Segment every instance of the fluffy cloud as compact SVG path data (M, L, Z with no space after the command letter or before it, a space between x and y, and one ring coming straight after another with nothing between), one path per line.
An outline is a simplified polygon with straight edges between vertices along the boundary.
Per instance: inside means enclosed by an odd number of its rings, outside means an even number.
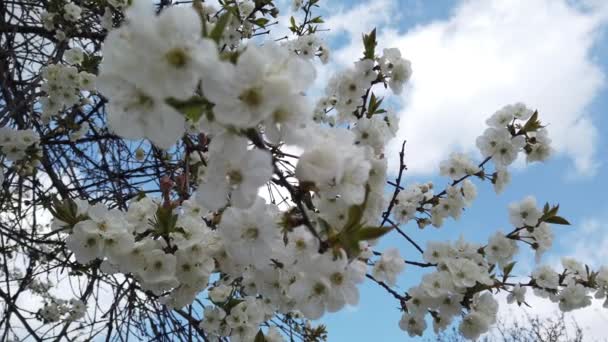
M593 59L592 50L607 19L607 7L605 2L587 2L585 8L580 4L576 6L570 1L536 0L498 1L472 0L463 2L455 8L448 19L417 26L404 33L399 31L395 22L381 29L379 40L383 46L400 48L406 57L412 61L414 72L410 88L400 100L402 124L398 137L408 140L409 171L417 174L434 172L439 162L454 150L475 151L474 140L483 130L485 119L504 104L521 101L539 110L545 122L550 124L550 132L557 152L570 158L578 174L592 174L597 166L593 151L598 135L588 111L589 106L604 84L604 73ZM367 21L354 20L356 13L366 13L363 7L354 7L351 11L326 20L332 30L341 30L347 23L357 27L349 29L354 34L352 43L335 52L335 59L338 63L349 64L360 54L359 29L369 29ZM394 2L382 1L376 5L368 5L369 13L374 13L372 23L384 23L384 17L377 12L394 10ZM398 140L388 152L395 156Z
M591 266L592 268L596 269L605 264L608 259L608 223L608 215L601 218L591 218L583 219L578 227L570 230L566 233L560 235L556 249L562 251L566 252L561 255L575 258L580 261ZM557 264L559 260L557 256L550 260L552 264Z
M360 42L361 35L366 32L377 26L383 26L392 23L399 22L401 18L401 11L395 11L397 6L394 0L377 0L356 5L348 8L344 2L336 2L328 3L328 12L333 14L326 18L325 26L330 27L329 35L334 35L347 34L347 39L349 39L351 44L358 46Z
M602 307L603 301L598 300L594 300L591 306L580 309L570 312L564 314L568 336L571 338L575 335L576 325L583 329L584 341L602 341L605 337L605 329L603 328L608 320L608 311ZM526 302L532 307L530 308L519 307L515 304L506 304L506 294L504 293L498 296L499 304L499 316L507 327L516 322L520 324L527 324L528 320L526 313L532 318L537 317L540 319L551 319L555 320L559 313L557 305L549 300L534 296L530 293L526 298ZM500 333L495 330L487 334L491 341L493 337L499 340Z

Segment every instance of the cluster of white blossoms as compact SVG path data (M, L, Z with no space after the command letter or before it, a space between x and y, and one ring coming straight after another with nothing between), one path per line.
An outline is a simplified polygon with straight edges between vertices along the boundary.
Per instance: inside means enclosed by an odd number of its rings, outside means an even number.
M459 321L459 330L464 337L474 340L489 330L495 322L498 305L492 296L492 292L503 290L508 292L507 303L525 304L526 287L531 287L536 295L558 303L561 310L565 312L585 307L591 304L592 293L596 299L606 298L608 268L602 267L597 273L575 260L568 258L562 260L564 270L560 274L547 265L540 266L532 273L528 282L512 283L507 281L515 264L513 260L519 250L518 242L524 243L536 251L537 257L551 247L552 237L550 223L567 224L565 220L557 215L558 207L546 207L539 209L534 198L530 196L518 203L512 203L509 207L509 219L514 228L511 232L506 234L499 231L490 237L486 245L466 242L462 238L454 243L430 242L424 251L423 258L428 264L436 267L436 271L425 275L420 285L409 289L403 299L405 312L399 326L412 336L422 335L426 328L425 315L431 315L435 332L445 329L465 310L467 314ZM608 308L608 298L604 304Z
M434 329L436 332L444 329L452 323L455 317L458 317L463 309L462 303L473 299L468 290L477 284L489 286L493 285L493 281L488 271L489 263L479 251L483 246L466 242L462 238L454 243L430 242L424 252L423 257L426 262L436 265L437 270L424 276L421 284L407 290L407 310L404 314L399 324L402 329L407 331L411 336L422 335L426 327L425 317L428 313L432 316ZM479 315L474 312L469 312L470 319L464 319L461 323L461 330L467 338L473 338L486 331L493 321L483 322L486 329L482 331L478 326L471 327L472 324L479 325L477 316L486 317L485 315ZM477 334L463 332L481 330ZM481 296L492 298L489 293ZM465 300L466 295L470 298Z
M399 94L402 92L404 84L408 81L412 73L411 65L410 61L402 58L400 50L396 48L390 48L388 49L384 49L383 56L379 58L379 65L384 75L390 79L388 84L395 94Z
M44 303L43 307L38 310L37 314L44 322L51 323L62 321L75 321L80 319L86 314L86 304L81 300L77 298L73 298L69 300L58 298L48 291L54 286L51 282L33 278L31 282L27 285L27 289L36 295L41 296ZM14 279L22 278L23 276L22 272L18 271L12 275Z
M328 47L313 34L301 34L297 39L280 44L267 42L260 46L252 39L254 30L265 25L253 1L230 2L219 11L195 1L194 6L170 6L157 13L148 1L138 0L127 6L125 1L114 0L104 14L107 30L98 77L79 68L88 55L75 47L65 53L63 63L43 69L45 98L41 99L45 116L51 116L79 102L79 92L96 90L107 99L107 127L123 139L147 139L162 150L184 149L184 169L160 179L161 199L139 196L124 211L105 204L68 200L54 205L54 230L67 233L66 244L78 263L97 266L104 272L125 274L172 309L188 305L209 292L200 326L210 338L229 337L233 341L252 341L277 313L315 319L359 302L359 286L367 277L391 289L407 263L435 268L406 293L390 292L400 300L404 314L398 325L412 336L423 334L430 314L436 331L443 330L461 316L460 331L467 338L476 339L495 323L498 306L491 291L509 291L509 302L525 303L526 287L555 301L566 311L588 305L589 292L602 299L608 292L608 268L594 273L573 262L568 262L565 273L558 274L546 267L536 271L528 283L507 283L519 242L529 245L540 255L552 245L551 223L565 224L555 207L538 208L531 197L508 207L513 232L492 234L486 246L460 240L453 243L429 243L423 254L424 263L406 262L395 248L382 253L371 250L377 238L414 220L418 227L441 226L447 217L457 219L478 195L472 179L489 180L499 193L510 180L507 168L523 152L529 162L546 160L551 151L546 131L540 124L537 113L520 104L503 107L486 122L490 126L476 142L485 160L477 165L466 154L454 153L438 167L451 183L441 192L431 183L396 186L393 199L386 198L387 164L383 149L398 131L398 116L381 107L383 99L373 94L374 85L383 85L399 95L412 74L410 64L397 49L384 49L380 57L375 54L375 32L364 37L365 55L351 67L334 76L314 108L307 93L315 80L314 56L325 62L329 57ZM281 206L260 196L260 187L279 186L287 195ZM11 147L35 145L33 137L28 145L1 140L3 154L19 156ZM281 333L276 328L264 328L266 341L283 341ZM112 29L112 10L124 10L125 18L120 27ZM46 320L64 314L61 304L44 309ZM89 123L85 122L69 136L76 141L88 132ZM146 160L146 151L139 147L132 155L138 161ZM80 14L72 7L67 17L76 20ZM491 173L485 170L490 159L497 169ZM296 152L288 153L284 145L293 146Z
M452 183L439 193L433 194L433 183L421 184L413 184L398 192L392 214L398 224L405 224L411 220L415 220L421 229L430 224L436 227L442 226L446 218L451 217L458 220L464 208L471 205L477 195L476 185L469 179L474 176L482 180L490 180L493 184L496 192L500 193L511 179L507 167L514 162L520 153L526 154L528 162L547 160L551 150L545 127L541 126L536 113L520 103L513 105L508 105L499 110L486 121L490 127L477 139L477 145L485 160L479 164L474 163L468 155L461 153L452 153L447 160L442 161L439 168L440 174L451 179ZM552 239L551 230L542 222L532 234L539 244L536 249L538 258L550 246ZM494 163L496 169L492 174L488 173L485 167L490 160ZM540 213L533 212L528 219L530 222L540 217ZM511 222L519 228L518 222ZM423 213L429 216L418 215Z
M312 59L317 56L321 61L324 64L328 63L330 56L330 51L328 47L325 42L321 40L318 36L314 35L305 35L297 38L297 39L287 42L287 46L293 51L297 54L306 59Z
M107 4L102 15L89 11L75 3L71 1L66 1L63 5L59 2L52 4L44 11L40 15L40 20L46 30L51 32L55 32L54 38L59 41L65 41L69 39L68 33L73 32L77 32L80 25L80 21L84 18L89 19L96 16L102 29L110 30L113 26L113 12L120 12L129 4L130 0L108 0L103 2ZM87 15L82 15L85 10Z
M547 160L551 153L550 141L547 131L537 120L537 113L531 110L521 103L512 105L508 105L499 110L488 119L487 123L490 127L477 140L477 145L484 157L492 156L493 161L499 169L505 168L514 162L519 152L523 149L527 156L527 162Z
M208 228L200 215L200 209L192 210L183 210L183 214L172 223L179 226L179 231L172 225L170 230L171 211L163 215L158 203L148 197L132 202L127 213L114 209L108 209L102 204L89 205L81 201L77 202L75 210L67 219L59 214L54 223L55 229L64 229L71 226L71 233L66 241L67 246L74 254L77 261L84 264L96 259L103 260L101 266L104 271L110 273L122 272L132 274L140 283L142 287L159 295L165 294L160 300L171 307L181 307L192 302L197 294L206 288L209 277L215 268L214 258L222 245L217 234ZM169 235L167 239L157 239L163 232ZM145 235L144 239L135 238L141 234Z
M63 16L65 20L72 22L74 22L80 19L82 11L82 9L77 5L72 2L68 2L63 6L64 12Z
M411 220L415 220L421 229L430 224L436 227L441 227L444 221L447 217L451 217L455 219L459 219L465 207L469 207L477 196L477 189L473 182L468 179L459 180L459 184L449 186L439 194L435 195L433 189L433 183L419 184L413 184L398 193L396 203L393 211L393 215L397 223L402 224L406 224ZM428 213L431 218L419 217L416 216L421 213Z
M440 163L440 175L444 176L449 177L453 180L457 180L465 176L469 176L477 174L481 169L479 166L475 165L472 161L467 155L460 153L452 153L448 159Z
M19 130L8 127L0 127L0 152L13 162L17 162L25 158L34 151L34 155L38 149L38 145L40 141L39 135L34 130L30 129Z
M228 49L238 49L242 40L252 38L252 37L256 23L256 17L258 13L254 11L256 4L253 0L241 0L235 2L238 6L232 7L231 16L225 29L223 30L219 45L224 46ZM206 13L217 13L217 9L209 5L203 7ZM260 18L262 28L269 19L264 18ZM210 23L215 21L214 16L209 16Z
M510 223L515 227L525 227L525 232L520 234L521 238L526 239L532 243L532 247L536 250L536 259L539 261L543 253L551 248L553 240L553 233L550 225L545 222L538 222L544 214L537 207L535 197L529 196L519 203L512 203L509 207L509 215Z
M370 139L391 139L398 129L398 121L393 114L384 110L377 110L376 104L380 104L382 100L377 101L372 92L370 107L366 115L352 115L363 106L369 95L370 85L384 83L388 85L395 94L399 94L406 82L410 79L412 72L409 61L401 57L399 49L385 49L383 57L365 58L355 63L354 67L341 72L330 79L326 92L326 96L321 98L317 103L314 116L316 122L326 122L332 124L355 124L374 131L370 135ZM336 117L327 115L333 108L338 112ZM371 146L382 144L381 140Z
M189 7L170 7L157 16L144 2L135 2L126 12L127 22L109 33L105 43L98 84L101 93L108 98L108 124L115 133L130 139L148 138L155 145L168 150L195 124L211 141L199 168L203 173L194 199L173 207L145 198L132 202L126 213L97 204L90 207L81 203L71 218L59 219L56 227L70 229L67 245L81 264L101 259L103 271L130 274L168 306L179 307L189 304L207 287L211 273L222 275L209 293L213 305L207 308L202 324L209 333L238 340L251 340L261 325L276 313L300 313L310 320L359 302L358 284L362 283L368 270L365 240L378 238L384 230L373 227L386 203L383 192L386 175L386 161L383 157L383 147L399 128L395 116L379 109L359 118L352 114L350 129L333 127L315 122L305 93L316 75L308 55L326 56L328 49L312 37L281 45L267 43L260 47L249 43L227 60L219 53L223 45L236 46L226 38L232 24L227 25L219 42L201 36L202 24L196 11ZM258 196L258 189L275 176L288 185L270 150L285 142L303 149L291 176L300 190L310 192L319 209L306 209L297 214L283 211ZM356 81L360 98L380 75L379 60L369 59L356 64L357 74L347 71L338 78ZM380 278L392 283L403 268L404 261L388 252L378 263L374 272ZM182 108L195 105L205 108L199 117L186 117ZM332 210L322 208L325 201L345 214L341 220ZM205 21L206 30L213 31L220 19ZM217 226L208 227L202 217L216 217ZM247 15L248 6L244 3L239 5L240 15Z
M45 81L40 89L45 92L46 96L40 98L40 102L42 106L42 119L47 122L53 117L59 114L65 109L81 103L86 103L85 99L81 101L80 95L81 91L85 91L90 92L96 90L96 75L83 70L79 71L78 66L83 60L83 52L78 48L74 48L65 52L65 56L66 62L74 65L52 64L44 67L42 71L42 75Z
M74 22L78 21L81 17L82 12L82 8L76 4L68 1L64 5L60 7L58 12L48 12L46 11L41 14L41 20L46 30L52 31L56 29L56 24L64 20L68 22ZM59 40L63 40L66 38L62 30L59 37L55 38L64 38Z
M326 311L338 311L347 304L356 304L358 300L357 285L364 280L367 267L363 261L355 260L350 262L343 250L339 256L331 252L318 253L319 243L304 226L297 227L287 234L284 244L281 222L285 214L280 212L276 206L267 204L259 197L249 209L230 207L224 212L220 224L215 231L207 227L203 218L207 212L190 200L185 202L174 212L166 210L152 199L145 197L131 203L126 213L97 204L90 206L80 201L74 204L73 212L65 217L59 212L54 223L55 229L72 228L66 243L78 262L85 264L97 259L102 260L101 269L110 273L119 272L133 275L144 288L157 294L161 302L171 307L180 308L191 303L208 285L210 274L218 272L224 276L209 291L210 300L216 305L207 307L201 326L206 327L208 333L248 342L258 331L260 324L270 319L275 312L289 313L298 310L309 318L318 318ZM397 260L385 260L385 273L401 271ZM167 239L157 239L161 234ZM236 301L240 304L231 306Z
M603 307L608 308L608 299L605 292L608 288L608 268L604 265L596 272L591 271L587 266L571 258L562 258L562 265L563 269L560 274L549 266L545 265L539 266L532 274L532 280L536 286L533 291L535 295L543 298L547 298L551 301L558 304L560 310L566 312L582 308L591 305L592 298L599 299L604 299ZM522 301L525 291L520 296L518 303Z
M65 31L68 30L81 19L83 10L82 8L73 2L68 1L62 6L60 6L55 9L56 11L49 12L48 10L41 13L41 21L45 29L52 32L55 32L54 38L59 41L64 41L68 38Z
M86 306L80 299L73 299L67 300L56 298L51 298L51 300L45 303L43 307L36 313L41 317L44 322L52 323L62 321L67 321L69 322L81 319L86 314Z
M232 307L229 315L220 307L206 307L204 311L204 317L200 324L200 328L214 336L230 336L231 341L250 341L254 339L259 330L259 324L271 318L274 313L262 300L251 296L247 296L237 304ZM265 335L265 341L274 342L283 342L284 338L276 327L270 327ZM222 300L217 301L222 303Z
M0 127L0 161L4 155L8 161L12 161L14 166L16 166L20 175L30 175L40 163L43 151L39 148L40 138L37 132L31 129L26 129L20 130L7 127ZM0 167L0 185L4 180L4 170ZM0 166L9 166L1 162Z

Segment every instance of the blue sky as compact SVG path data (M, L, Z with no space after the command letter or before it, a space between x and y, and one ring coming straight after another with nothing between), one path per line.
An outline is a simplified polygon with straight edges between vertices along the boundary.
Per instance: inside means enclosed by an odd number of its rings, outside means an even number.
M608 120L604 112L608 105L608 89L604 81L608 66L608 38L604 32L608 18L608 7L603 1L561 1L557 0L509 1L414 1L380 0L376 1L325 1L330 10L325 17L331 31L324 36L334 51L329 70L348 66L360 56L360 34L378 26L381 47L399 47L406 58L412 59L414 74L411 87L400 97L390 101L403 118L399 138L408 140L406 153L410 170L405 179L405 183L432 180L439 188L447 185L447 179L437 177L438 161L452 151L465 151L476 157L474 138L482 132L485 118L504 104L521 101L539 110L555 143L556 153L548 163L527 166L523 163L514 166L512 183L502 195L495 195L489 183L478 183L479 196L473 207L467 210L460 221L449 221L439 231L432 227L420 232L414 225L403 228L418 241L457 239L462 233L466 239L483 242L497 229L508 230L507 205L532 193L541 202L560 203L562 214L572 222L572 227L556 226L554 248L541 262L558 265L560 255L576 256L597 267L606 259L608 246L608 205L603 194L608 188L606 164L608 148L604 133L608 131ZM398 303L379 286L370 283L361 286L361 300L359 306L323 316L322 322L328 325L330 341L406 341L410 338L398 328ZM608 315L594 307L573 313L583 327L589 329L588 336L599 335L598 320L608 321ZM398 246L405 259L418 260L420 255L396 234L385 238L376 249ZM399 289L404 290L418 283L423 273L411 265L399 278ZM535 266L532 253L523 252L521 260L520 276ZM553 311L553 304L538 301L538 313ZM397 157L394 145L387 152L390 158ZM321 70L321 84L328 73Z

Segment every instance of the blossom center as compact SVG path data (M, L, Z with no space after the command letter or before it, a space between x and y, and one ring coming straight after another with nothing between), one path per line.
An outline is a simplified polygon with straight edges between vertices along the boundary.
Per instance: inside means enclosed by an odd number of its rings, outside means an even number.
M287 121L287 120L289 116L289 112L285 109L283 108L279 108L273 112L273 117L274 121L279 123Z
M325 293L326 288L324 284L320 283L316 283L313 287L313 293L318 296L319 296Z
M301 251L306 249L306 243L302 240L297 240L295 243L296 248Z
M262 104L263 100L263 98L260 90L261 89L253 87L255 88L251 88L247 89L240 94L238 98L248 106L253 108L257 108L258 107Z
M343 283L344 277L341 273L333 273L330 278L331 282L336 285L340 285Z
M248 240L255 240L257 239L259 235L259 231L257 228L253 227L252 228L248 228L244 233L244 238L246 238Z
M188 54L185 49L176 47L168 51L165 56L166 59L170 65L176 68L182 68L188 64L189 60L190 59Z
M229 183L230 184L234 186L242 183L243 179L243 177L242 173L238 170L230 170L227 174L227 179Z

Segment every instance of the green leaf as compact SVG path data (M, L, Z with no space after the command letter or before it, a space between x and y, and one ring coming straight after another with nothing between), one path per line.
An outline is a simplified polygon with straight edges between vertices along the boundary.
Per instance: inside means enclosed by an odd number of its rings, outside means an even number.
M219 43L225 29L228 24L231 17L231 13L227 11L227 12L220 16L217 21L215 25L209 34L209 38L213 40L217 43Z
M337 235L337 239L333 242L337 242L339 246L344 250L349 258L359 255L361 251L360 249L359 242L356 237L356 233L343 231Z
M197 122L204 113L206 109L208 109L210 105L208 101L203 98L198 96L194 96L189 99L185 100L178 100L174 98L170 98L166 100L166 103L184 115L188 119L192 121Z
M243 302L243 300L236 298L230 297L226 302L222 303L212 302L217 306L221 307L227 314L236 306L242 302Z
M359 205L354 205L349 208L348 217L346 224L342 230L345 231L351 231L356 228L358 228L361 224L361 220L365 211L367 203L369 193L370 189L368 184L366 187L365 197L363 203Z
M555 205L557 206L553 206L547 213L547 216L552 217L557 215L559 209L559 205Z
M380 98L376 97L374 93L372 91L370 98L370 100L368 108L368 115L367 113L368 118L370 118L375 114L379 114L385 112L384 110L380 109L379 108L382 103L384 99L385 98Z
M235 51L222 51L220 54L220 59L223 61L227 61L233 64L236 64L240 55L243 52Z
M265 342L266 340L264 335L261 329L259 329L259 330L255 337L254 342Z
M504 266L503 271L503 277L502 281L504 284L509 277L516 263L516 261L514 261Z
M354 205L349 208L347 222L342 230L347 231L351 230L354 228L360 223L364 211L361 206L357 205Z
M265 27L265 26L269 21L268 19L261 17L259 18L254 20L254 23L259 26L261 27Z
M364 52L364 59L374 59L375 55L375 49L377 44L376 37L376 28L375 28L368 34L364 34L363 36Z
M544 222L562 225L570 225L569 220L568 222L565 218L558 216L551 216L553 217L546 218L544 221Z
M559 209L559 205L553 206L551 207L550 208L548 203L546 203L543 209L543 214L539 221L546 221L547 219L557 215Z
M83 56L83 60L81 64L81 69L84 71L94 74L98 74L98 68L102 58L101 56L94 55L85 53Z
M53 204L47 208L52 213L53 217L62 221L66 223L70 226L73 226L79 222L88 219L86 215L78 215L78 207L75 201L71 199L59 200L57 197L52 200Z
M315 23L318 24L324 23L324 20L319 16L316 17L310 20L311 23Z
M158 206L155 217L156 221L155 224L155 230L158 235L167 235L170 233L175 231L176 227L176 223L178 218L178 214L173 214L172 208L168 207Z
M225 4L224 9L227 11L231 13L234 17L239 18L240 14L239 9L238 11L238 6L226 6Z
M535 111L533 115L529 119L521 130L521 132L530 133L528 132L533 132L537 130L542 127L540 122L538 119L538 111Z
M292 32L296 32L297 30L297 25L294 17L292 16L291 15L290 22L290 29Z
M356 236L357 241L370 240L374 240L379 238L391 231L394 228L390 227L366 227L359 229L358 232L357 231Z

